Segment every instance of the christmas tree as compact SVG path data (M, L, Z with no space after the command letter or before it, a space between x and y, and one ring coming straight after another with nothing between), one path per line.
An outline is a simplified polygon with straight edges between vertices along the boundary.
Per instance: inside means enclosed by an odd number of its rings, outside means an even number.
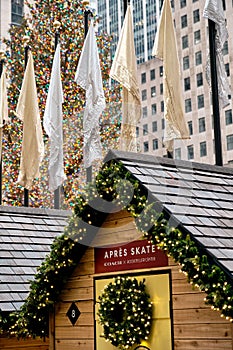
M69 1L59 0L55 1L37 0L31 4L26 1L30 13L25 17L20 26L12 26L10 30L10 40L4 40L6 47L6 63L9 83L8 92L9 109L11 120L10 124L4 126L2 159L3 169L3 187L2 200L4 205L23 205L23 188L16 184L19 169L22 135L22 124L15 114L16 107L24 72L25 50L23 39L26 35L29 39L29 45L32 51L34 62L41 119L43 117L50 78L52 63L54 55L55 22L60 21L59 35L61 46L61 72L64 96L63 113L64 147L64 161L67 180L64 184L64 207L74 204L75 197L85 181L84 172L82 168L82 155L83 137L82 120L85 101L85 93L74 81L74 76L84 41L84 7L81 1ZM120 90L115 86L111 89L109 85L109 75L111 60L110 52L111 38L107 35L101 35L97 34L97 40L107 107L101 117L100 124L102 145L105 153L109 148L116 147L120 128ZM41 166L41 173L40 178L36 179L33 189L30 193L30 206L39 207L53 207L53 193L48 192L48 163L49 141L46 135L44 135L46 154Z

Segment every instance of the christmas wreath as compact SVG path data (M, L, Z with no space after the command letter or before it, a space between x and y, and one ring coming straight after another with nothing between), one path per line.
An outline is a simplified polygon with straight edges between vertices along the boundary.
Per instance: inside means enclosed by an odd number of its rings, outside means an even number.
M130 348L133 344L140 344L141 340L147 339L149 335L152 319L152 305L149 294L145 291L145 280L139 282L136 278L124 277L119 276L115 278L113 282L109 283L104 289L102 294L99 297L99 305L98 315L100 324L103 326L103 337L113 345L123 350Z

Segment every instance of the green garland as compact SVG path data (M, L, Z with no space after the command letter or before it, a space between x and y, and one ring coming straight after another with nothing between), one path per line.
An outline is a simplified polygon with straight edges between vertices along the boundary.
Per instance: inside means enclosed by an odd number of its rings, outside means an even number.
M145 289L145 280L138 282L137 278L123 277L119 276L106 286L102 294L100 295L99 300L100 306L98 312L99 321L103 328L103 335L105 339L118 348L122 350L128 349L135 344L140 344L141 340L149 339L148 338L150 331L152 319L152 306L149 295Z
M181 265L181 270L187 275L188 281L206 293L205 301L214 309L220 310L223 317L233 322L233 293L232 282L227 274L202 252L200 248L190 236L178 228L170 227L164 215L156 212L154 204L148 201L148 195L146 189L126 170L122 164L113 160L103 166L97 177L95 184L90 184L83 195L78 196L74 212L68 223L63 235L55 239L51 247L51 251L37 271L34 279L31 283L29 296L19 311L9 314L0 312L0 330L19 337L34 336L48 337L48 316L52 306L57 302L64 284L78 262L84 250L83 246L88 245L104 219L111 201L120 208L126 209L134 217L138 229L143 233L144 237L151 241L161 249L165 250L175 261Z

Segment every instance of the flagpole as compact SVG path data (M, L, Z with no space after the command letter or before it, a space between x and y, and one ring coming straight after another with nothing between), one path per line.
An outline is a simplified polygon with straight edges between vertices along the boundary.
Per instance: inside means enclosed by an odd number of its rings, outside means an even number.
M60 209L60 202L61 190L61 186L59 186L54 192L54 208L56 209ZM55 52L57 47L57 46L59 42L60 35L59 30L61 23L59 21L55 21L53 25L55 29Z
M88 31L88 25L89 15L92 15L92 13L89 9L85 8L84 15L84 38L86 38ZM92 182L92 166L86 168L86 182L88 183ZM88 0L86 1L84 0L83 3L84 6L88 6L89 5L89 1Z
M28 53L30 48L28 44L30 39L28 36L24 36L23 38L24 48L24 70L26 70L26 68L28 61ZM25 188L24 189L24 206L27 207L29 206L29 190Z
M0 167L0 205L2 205L2 153L1 151ZM4 58L5 54L3 50L0 50L0 79L3 71L4 62ZM2 140L0 140L0 141L2 144ZM1 146L2 148L2 145Z
M208 19L209 33L209 48L210 60L211 82L212 97L213 115L214 127L215 149L215 161L216 165L222 166L223 164L222 153L221 130L220 116L219 107L218 82L217 74L216 57L216 48L215 35L216 31L215 28L215 24L212 20Z

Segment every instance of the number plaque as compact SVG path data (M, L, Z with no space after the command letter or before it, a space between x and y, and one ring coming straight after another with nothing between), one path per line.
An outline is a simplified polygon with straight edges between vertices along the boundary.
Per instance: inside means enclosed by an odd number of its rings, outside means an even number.
M78 319L81 313L80 312L78 308L74 302L73 301L67 312L67 314L66 314L73 326L74 326Z

